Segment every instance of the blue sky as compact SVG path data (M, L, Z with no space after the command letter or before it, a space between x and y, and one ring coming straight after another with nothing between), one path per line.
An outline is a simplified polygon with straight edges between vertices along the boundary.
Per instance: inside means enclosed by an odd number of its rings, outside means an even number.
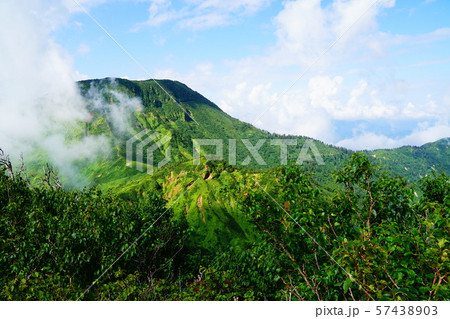
M290 1L260 0L77 0L146 70L139 68L72 0L41 0L41 6L35 8L49 26L46 32L47 39L58 46L70 65L72 79L115 77L123 77L131 79L166 78L180 81L203 94L232 116L272 132L310 136L332 144L357 149L391 148L403 145L421 145L450 135L450 2L446 0L294 0Z

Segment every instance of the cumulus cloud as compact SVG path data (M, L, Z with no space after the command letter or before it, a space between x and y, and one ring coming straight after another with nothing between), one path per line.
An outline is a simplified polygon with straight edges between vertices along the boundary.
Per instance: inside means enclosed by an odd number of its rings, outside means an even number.
M305 135L352 148L359 148L365 142L365 148L390 147L404 143L418 145L433 138L447 135L448 122L442 121L450 116L450 108L444 97L448 90L440 84L423 83L423 78L402 77L404 71L430 64L440 64L449 62L443 59L409 62L405 65L405 56L412 50L423 50L423 46L450 39L448 28L441 28L427 33L413 35L393 34L380 31L377 20L382 12L395 6L396 0L336 0L328 2L317 0L298 0L283 2L283 8L273 20L276 41L258 55L248 56L239 60L224 61L227 72L193 72L185 75L165 69L165 74L169 74L208 94L223 110L240 119L272 132ZM403 138L395 138L379 135L375 126L373 131L356 131L354 136L341 136L342 127L363 120L376 126L376 121L389 121L394 127L396 122L431 123L428 128L410 126L409 132L402 130Z
M385 0L379 1L363 0L333 1L325 7L322 0L305 0L303 1L287 1L284 8L274 20L278 39L277 45L273 49L272 55L280 57L276 60L281 65L295 65L308 66L316 60L319 55L333 44L333 55L329 55L326 59L321 59L319 65L327 67L333 62L340 62L332 58L344 55L348 58L353 53L360 54L362 49L374 49L370 46L372 35L377 26L376 17L381 10L395 5L395 0Z
M149 12L149 17L147 21L139 24L135 27L135 31L144 26L150 26L150 27L162 25L163 24L183 17L185 14L184 10L180 11L173 9L171 1L165 0L151 0L150 5L148 10Z

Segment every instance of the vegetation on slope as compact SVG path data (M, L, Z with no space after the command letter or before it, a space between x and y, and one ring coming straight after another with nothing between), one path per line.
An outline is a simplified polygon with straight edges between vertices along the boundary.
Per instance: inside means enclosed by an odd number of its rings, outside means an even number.
M297 143L289 146L286 162L291 164L296 162L307 139L303 137L271 134L239 121L227 115L213 103L180 82L165 80L132 81L121 79L110 79L81 81L79 85L88 101L97 101L100 95L106 104L106 108L99 109L91 106L93 117L92 121L86 124L88 134L102 134L109 137L113 150L110 157L100 160L96 164L83 166L84 175L102 190L110 190L126 199L133 199L140 194L145 194L158 189L162 191L166 200L170 203L181 197L172 207L176 216L185 216L197 234L195 241L202 242L205 249L229 245L230 241L238 241L244 244L250 237L247 223L243 222L233 200L225 202L221 201L220 189L231 180L238 181L248 174L261 174L266 170L281 164L280 146L270 144L275 138ZM369 153L371 160L390 172L406 176L409 181L417 181L419 177L431 172L431 168L439 163L445 166L449 165L449 147L443 144L439 146L440 157L430 155L429 149L412 153L404 152L404 149ZM146 169L146 154L142 154L143 163L138 163L137 154L133 153L133 161L131 166L126 163L126 141L137 133L146 129L150 131L138 140L142 141L155 132L171 137L171 164L159 169L155 167L155 173L152 177L135 169L140 164ZM310 149L307 153L314 161L302 161L302 169L313 172L316 183L320 184L323 191L332 194L338 186L333 181L332 172L342 166L350 157L353 152L327 145L319 141L313 142L325 164L319 166ZM196 166L192 164L193 139L219 139L223 144L223 160L231 162L229 150L230 140L236 140L236 160L232 169L228 168L210 175L211 167L229 167L221 162L212 162ZM115 128L112 119L108 114L108 103L113 107L117 97L111 92L119 92L130 98L138 98L139 104L136 110L127 113L127 128L120 135ZM243 142L243 138L253 145L265 140L258 152L266 165L259 165ZM165 157L168 145L164 145L156 151L154 160L157 164ZM204 146L202 154L215 153L215 148ZM172 95L181 105L176 104L166 92ZM252 160L246 165L242 165L246 158Z
M91 181L95 188L64 192L60 183L47 168L43 181L36 174L14 173L4 157L0 178L0 217L1 241L0 270L1 300L75 300L93 283L82 299L101 300L370 300L448 300L449 180L444 167L450 167L450 147L447 139L417 147L365 152L367 156L313 141L325 163L305 161L299 166L294 164L307 138L271 134L230 117L210 101L181 83L166 80L132 81L117 79L81 81L79 86L88 103L93 118L68 132L68 141L87 135L101 135L108 138L111 146L110 155L93 163L78 163L83 177ZM150 130L139 142L155 132L171 137L172 162L150 175L135 169L139 163L146 169L146 153L140 163L135 153L130 166L126 159L126 141L141 130ZM224 144L224 161L207 161L203 156L199 165L192 165L193 139L221 139ZM287 166L280 166L280 147L270 143L275 139L294 140L297 145L288 147ZM266 140L258 151L266 165L258 164L242 141L244 138L254 145L260 140ZM26 167L34 173L48 160L45 154L35 153L37 161ZM236 165L228 165L230 140L237 140ZM167 145L156 151L155 163L164 159ZM119 99L128 99L128 110L117 108ZM95 281L123 253L123 257L99 280ZM125 249L145 231L145 235L129 251ZM176 104L165 92L169 92L182 106ZM113 110L119 112L121 123L117 122ZM215 151L205 146L203 155ZM242 165L248 155L252 159L248 165Z
M378 171L363 154L355 154L350 161L334 174L336 182L344 186L332 194L324 193L310 175L297 166L275 168L258 175L244 173L239 180L227 179L221 189L222 201L232 200L255 234L246 246L232 244L213 253L187 243L193 234L188 228L186 221L167 208L160 193L145 194L131 201L93 189L70 192L61 190L55 179L46 179L46 186L32 187L22 173L14 174L4 158L0 174L0 272L1 300L72 300L80 297L84 300L387 300L449 300L449 249L450 179L443 171L423 178L418 185L409 184L403 177L393 177ZM423 197L415 194L416 188L420 188ZM126 250L138 238L138 242Z

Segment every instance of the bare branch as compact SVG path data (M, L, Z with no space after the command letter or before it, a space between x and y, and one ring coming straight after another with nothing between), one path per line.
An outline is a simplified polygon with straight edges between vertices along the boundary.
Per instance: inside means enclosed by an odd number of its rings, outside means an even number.
M15 181L15 177L13 168L12 164L8 155L6 155L4 151L0 147L0 165L4 165L6 167L6 171L7 171L10 177L13 182Z
M44 176L41 180L41 185L42 183L46 184L49 188L56 190L57 189L64 189L64 188L57 175L53 169L48 163L43 169Z

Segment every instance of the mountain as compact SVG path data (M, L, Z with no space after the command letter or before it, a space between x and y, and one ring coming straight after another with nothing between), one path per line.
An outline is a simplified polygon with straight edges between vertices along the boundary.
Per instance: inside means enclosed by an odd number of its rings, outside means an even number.
M421 146L357 153L300 136L285 136L269 133L230 117L215 104L182 83L165 80L132 81L120 79L84 80L78 84L91 117L67 127L65 139L67 150L96 155L87 160L76 155L64 170L54 162L65 185L65 191L49 167L44 168L45 176L33 174L55 155L38 148L31 163L26 159L27 171L16 171L6 155L0 149L0 287L0 299L10 300L365 300L447 300L449 293L448 275L450 179L441 166L449 166L449 138ZM81 177L96 187L71 190L67 185L75 185ZM194 151L194 139L202 145L200 154ZM219 149L223 156L211 157ZM217 147L207 146L212 139Z
M404 176L408 180L411 182L415 182L436 169L446 169L450 168L450 138L445 138L435 142L426 144L420 147L414 146L405 146L395 149L378 150L366 153L373 158L375 164L383 167L389 172Z
M110 155L95 162L80 165L83 175L100 189L113 192L128 200L133 200L154 191L160 191L168 201L179 218L186 218L195 232L195 238L203 248L210 249L233 242L244 244L253 240L253 229L236 208L233 199L224 200L223 190L230 185L239 183L246 178L256 178L270 185L270 178L263 177L271 174L271 169L282 164L281 148L277 141L282 140L289 144L285 160L287 164L301 163L302 167L314 175L314 180L320 185L323 192L332 192L336 187L332 172L341 168L354 152L301 136L291 136L272 134L240 121L223 112L217 105L180 82L167 80L132 81L124 79L97 79L78 82L80 90L87 102L92 118L88 123L80 123L78 129L70 134L75 139L88 135L101 135L107 137L111 148ZM380 165L390 173L404 176L413 183L439 166L450 167L449 141L444 139L421 147L404 147L392 150L379 150L366 153L375 164ZM193 165L194 149L193 140L215 140L223 148L223 156L218 160L208 160L204 157L215 152L215 147L203 145L201 162L197 165ZM145 150L159 142L159 147L154 150L153 167L146 165L150 154ZM170 150L170 161L159 168L158 163L163 163ZM146 142L141 151L137 144Z
M116 175L111 171L99 177L92 176L97 183L104 184L120 178L140 173L135 170L124 169L126 154L126 141L144 130L148 130L148 134L140 136L140 142L155 132L162 134L155 141L165 136L170 137L171 155L171 163L193 160L193 139L218 139L223 149L222 159L229 162L234 166L262 170L282 164L279 145L272 145L276 139L290 140L288 148L287 163L296 162L306 141L312 141L325 165L320 165L308 145L307 149L312 161L301 161L307 170L313 168L320 181L326 183L332 171L341 166L353 152L347 149L339 148L302 136L290 136L274 134L258 129L251 125L240 121L223 112L217 105L180 82L167 80L130 81L123 79L82 80L79 84L82 93L88 101L93 117L92 121L86 124L85 134L102 134L110 137L117 155L108 159L114 161L113 165L121 167L120 174ZM441 166L449 167L450 163L448 138L418 147L407 146L396 149L366 152L375 163L387 168L389 172L404 176L411 181L417 181L419 177L428 174L433 167ZM123 98L134 98L132 109L122 110L122 130L118 130L110 110L123 102ZM164 145L155 151L155 164L164 159L168 145ZM258 146L258 142L262 143L256 152L262 156L258 163L247 146ZM214 153L214 147L201 146L206 153ZM99 107L95 105L99 97L106 104ZM228 152L236 142L236 152ZM133 161L138 158L134 153ZM117 96L118 91L122 96Z
M83 81L79 83L83 94L88 100L92 99L92 90L102 95L105 100L113 104L115 98L111 92L118 91L130 97L138 97L142 104L137 106L137 111L128 114L127 129L123 134L118 134L113 122L105 110L92 107L93 120L87 124L86 132L94 134L105 134L113 137L119 145L145 129L171 137L172 155L172 162L192 159L194 139L220 139L223 143L223 158L229 160L230 140L236 140L236 165L241 166L247 156L251 155L241 139L247 139L253 145L262 140L268 140L260 147L259 152L266 163L260 165L253 159L247 166L254 168L265 168L280 165L279 146L270 145L270 141L276 139L297 139L297 145L289 148L289 156L288 161L295 161L307 137L283 136L269 133L233 118L224 112L216 105L180 82L165 80L132 81L117 79L112 82L108 79ZM323 158L329 160L342 154L351 154L347 150L331 147L319 141L314 141ZM162 148L160 154L163 158L166 149ZM120 154L124 155L125 148L120 148ZM213 147L208 149L214 151Z
M212 102L180 82L164 80L132 81L121 79L84 80L78 84L88 103L93 119L79 133L79 137L90 134L101 134L109 138L113 151L110 156L90 165L83 167L82 171L93 183L102 189L112 191L131 201L138 196L144 196L154 190L161 190L178 215L186 217L206 247L212 247L232 241L246 241L251 239L252 233L244 217L235 209L233 201L223 203L221 189L226 185L242 179L244 175L255 174L280 165L280 146L271 144L273 140L282 139L294 141L296 145L289 145L289 153L286 160L291 163L296 161L305 144L304 154L314 161L305 160L302 164L307 170L315 170L318 180L328 184L332 171L347 160L352 152L344 149L336 148L306 137L284 136L269 133L242 122L228 115ZM147 174L146 158L148 154L139 154L136 145L156 132L162 134L153 141L168 137L172 140L155 150L154 163L158 164L164 160L167 150L171 146L171 161L164 167L154 169L154 174ZM193 164L194 139L213 139L221 142L223 149L223 161L206 161L203 157L199 166ZM111 111L122 101L124 97L131 99L126 103L133 104L132 110L126 114L126 129L120 131ZM131 157L132 161L127 163L127 141L148 129L133 146ZM326 165L318 165L307 141L313 141L313 147L317 149ZM256 161L248 146L256 145L262 143L257 152L264 163ZM235 156L235 165L230 166L230 147L235 143L236 147ZM215 149L210 146L203 146L202 151L215 154ZM141 172L137 169L141 165Z

